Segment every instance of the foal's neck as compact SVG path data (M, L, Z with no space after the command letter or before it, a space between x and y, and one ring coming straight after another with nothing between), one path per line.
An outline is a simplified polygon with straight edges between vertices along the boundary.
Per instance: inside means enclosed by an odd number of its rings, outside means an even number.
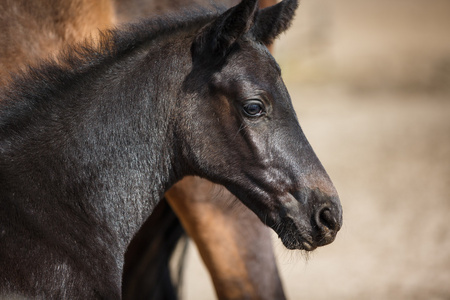
M0 119L0 150L9 158L0 162L3 166L7 160L21 163L7 166L0 178L12 177L19 178L16 182L6 183L11 198L16 197L24 207L23 211L33 220L35 212L30 207L36 203L40 204L39 217L51 220L50 226L39 230L48 231L55 230L79 243L78 239L98 239L118 260L119 269L127 245L167 189L181 177L174 131L176 124L173 109L177 106L174 102L178 97L183 75L188 66L179 62L188 61L188 49L176 49L177 41L171 41L170 46L166 43L144 46L116 59L112 58L106 63L88 68L66 80L62 77L56 80L62 82L53 85L54 89L23 99L17 99L17 105L6 104L6 117ZM80 233L63 232L80 230L76 226L82 226L86 232L92 231L87 237ZM25 106L34 107L31 114L24 110ZM31 84L33 88L46 82L38 81ZM73 226L58 226L65 222L71 222ZM164 50L153 52L151 48ZM7 128L18 128L11 131Z

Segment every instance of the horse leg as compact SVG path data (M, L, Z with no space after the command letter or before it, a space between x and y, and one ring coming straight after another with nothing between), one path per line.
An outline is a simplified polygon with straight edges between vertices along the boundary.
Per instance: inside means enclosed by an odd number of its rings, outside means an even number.
M195 242L212 278L219 299L285 299L275 260L271 243L270 230L262 224L256 215L238 201L223 187L197 177L186 177L171 188L166 194L166 198L179 218L188 234Z

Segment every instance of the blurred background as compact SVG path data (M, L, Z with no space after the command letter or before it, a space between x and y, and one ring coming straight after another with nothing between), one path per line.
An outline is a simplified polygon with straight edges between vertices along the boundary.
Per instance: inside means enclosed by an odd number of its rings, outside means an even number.
M274 242L279 267L287 296L293 299L450 299L450 0L339 0L302 0L293 27L276 42L275 56L283 71L283 77L289 90L302 127L337 188L344 208L344 225L335 242L306 256L300 252L286 251L274 234ZM194 244L191 242L184 286L185 299L214 299L215 295L208 275L201 263Z

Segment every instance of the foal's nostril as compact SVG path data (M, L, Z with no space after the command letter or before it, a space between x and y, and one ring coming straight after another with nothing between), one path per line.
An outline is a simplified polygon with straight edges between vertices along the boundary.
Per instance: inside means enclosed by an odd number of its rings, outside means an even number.
M336 218L333 214L331 210L328 205L326 205L317 210L315 217L315 220L318 227L320 231L324 234L331 232L336 232L339 230L339 226L338 222Z
M333 230L336 228L336 221L332 215L331 211L327 208L324 209L324 210L320 212L319 217L319 221L321 221L321 224L330 229Z

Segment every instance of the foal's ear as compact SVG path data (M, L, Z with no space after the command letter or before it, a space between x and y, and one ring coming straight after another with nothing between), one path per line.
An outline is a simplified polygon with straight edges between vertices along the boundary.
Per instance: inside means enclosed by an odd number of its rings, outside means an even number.
M237 39L250 30L255 21L256 16L258 9L258 0L242 0L239 4L231 8L218 17L215 21L204 27L196 37L191 48L194 60L199 59L203 60L208 58L219 59L224 57Z
M296 8L298 7L298 0L284 0L273 6L262 9L259 13L256 20L255 24L252 29L252 33L256 40L268 45L272 44L274 40L278 35L287 30L290 26L294 17Z

